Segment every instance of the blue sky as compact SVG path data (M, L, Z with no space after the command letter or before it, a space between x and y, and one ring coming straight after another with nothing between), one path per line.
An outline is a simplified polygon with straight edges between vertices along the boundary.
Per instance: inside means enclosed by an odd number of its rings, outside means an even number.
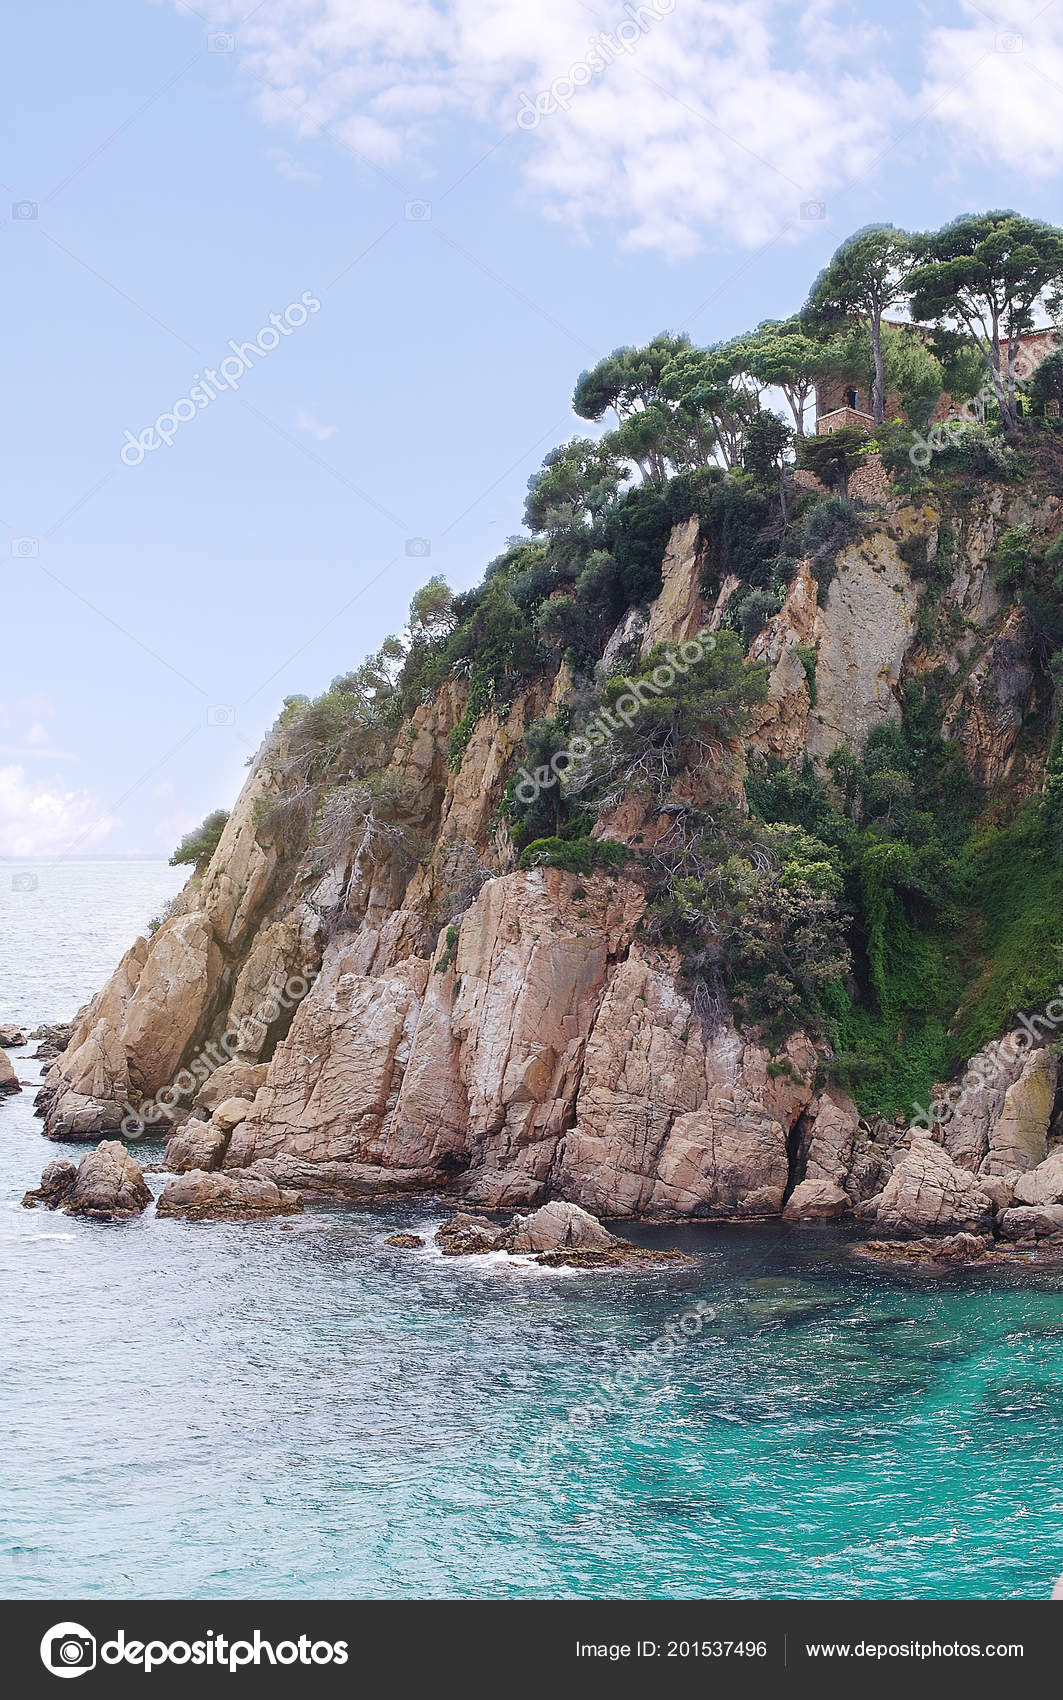
M11 121L0 180L0 244L6 295L6 399L0 504L4 636L0 680L0 855L167 854L183 831L237 794L245 764L289 692L317 692L403 623L411 594L432 571L466 587L519 526L526 482L548 448L581 429L567 405L577 373L611 348L670 327L708 342L798 307L813 276L846 233L874 219L923 228L970 209L1006 204L1059 220L1063 8L768 3L658 0L655 7L551 0L263 0L257 8L114 0L105 10L46 0L11 17L3 103ZM133 466L121 454L202 376L307 295L321 304L243 372Z

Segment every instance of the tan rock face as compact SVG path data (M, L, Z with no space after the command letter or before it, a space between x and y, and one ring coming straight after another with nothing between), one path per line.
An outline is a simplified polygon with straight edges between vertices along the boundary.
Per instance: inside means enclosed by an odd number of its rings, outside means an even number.
M805 1173L805 1181L828 1184L844 1189L852 1169L858 1136L859 1116L856 1106L850 1098L839 1090L832 1090L824 1093L818 1103L810 1131Z
M468 1196L478 1202L498 1206L535 1201L542 1193L561 1135L571 1123L585 1045L613 962L627 947L642 910L642 896L634 886L593 876L582 881L553 868L506 876L487 885L462 921L452 961L442 975L432 972L411 1065L399 1099L387 1153L391 1160L404 1153L421 1162L442 1121L453 1141L463 1129L470 1166Z
M837 570L815 627L817 703L808 722L807 750L814 760L822 762L846 739L860 750L873 726L900 716L895 693L914 626L917 595L894 541L884 532L878 532L838 552Z
M574 1125L565 1138L557 1170L557 1184L563 1194L598 1214L625 1216L645 1211L651 1197L659 1154L675 1119L702 1106L708 1094L707 1065L700 1025L669 972L646 961L636 949L617 969L606 990L587 1040Z
M52 1137L95 1137L119 1127L128 1102L135 1107L170 1085L222 987L226 956L248 945L277 862L275 851L258 844L255 835L255 805L276 788L270 765L260 762L247 781L200 887L190 882L175 907L177 912L149 940L139 938L95 1000L79 1015L69 1043L47 1076L46 1130Z
M662 563L662 591L651 607L649 620L641 641L641 654L645 657L657 644L679 642L695 634L705 622L706 610L700 587L702 560L698 542L700 520L695 516L674 526Z
M974 663L964 683L949 706L943 721L943 735L958 740L969 770L980 783L990 788L998 785L1011 774L1016 757L1019 734L1033 700L1037 678L1028 623L1022 609L1012 609L986 651Z
M220 1168L229 1143L229 1135L227 1131L213 1124L192 1118L167 1140L164 1156L164 1168L175 1173L201 1169L209 1172Z
M349 972L344 934L328 950L319 980L300 1006L287 1039L280 1047L248 1116L234 1129L225 1161L228 1169L240 1168L284 1150L292 1157L310 1163L361 1163L382 1161L381 1135L393 1112L428 974L427 964L416 958L372 978Z
M992 1227L993 1205L973 1175L953 1162L944 1148L926 1137L916 1134L877 1200L874 1218L878 1231L901 1238L931 1233L980 1232Z
M268 1073L268 1064L253 1064L234 1059L214 1071L204 1083L193 1102L211 1113L219 1104L232 1097L239 1097L252 1100L260 1087L264 1084Z
M947 1100L950 1112L943 1123L944 1144L949 1154L960 1166L977 1173L989 1152L990 1133L1002 1114L1007 1090L1021 1075L1025 1060L1022 1053L995 1042L972 1057L958 1085L959 1090Z
M1014 1184L1014 1201L1019 1206L1036 1206L1063 1203L1063 1147L1057 1147L1045 1160L1036 1167L1020 1175Z
M983 1166L987 1174L1005 1175L1015 1170L1028 1171L1043 1163L1047 1154L1047 1131L1053 1107L1058 1074L1058 1059L1044 1048L1029 1055L1017 1080L1007 1089L1001 1113L990 1131L988 1152Z
M655 1215L685 1217L772 1216L780 1213L789 1177L786 1131L755 1098L739 1087L727 1095L720 1092L706 1108L677 1118L657 1162L657 1177L650 1200L650 1212Z
M796 1186L783 1211L783 1219L787 1221L837 1220L846 1213L849 1203L848 1195L831 1181L822 1179L807 1179Z

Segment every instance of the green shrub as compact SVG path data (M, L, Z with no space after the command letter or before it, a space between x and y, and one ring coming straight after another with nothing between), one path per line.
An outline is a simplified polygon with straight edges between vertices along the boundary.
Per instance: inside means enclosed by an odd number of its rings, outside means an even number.
M170 866L192 865L196 874L202 873L213 857L229 817L229 811L222 809L210 812L198 827L184 836L170 858Z
M615 840L584 837L571 840L552 837L533 841L522 852L519 865L524 870L545 866L554 867L575 873L589 873L596 869L615 871L629 859L631 853L627 846Z

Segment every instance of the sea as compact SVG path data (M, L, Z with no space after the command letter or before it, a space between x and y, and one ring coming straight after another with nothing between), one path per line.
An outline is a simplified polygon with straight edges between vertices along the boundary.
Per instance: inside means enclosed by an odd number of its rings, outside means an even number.
M11 1053L25 1090L0 1102L0 1303L3 1307L1 1593L5 1598L704 1599L1046 1598L1063 1565L1063 1275L1047 1271L881 1272L851 1258L852 1232L838 1227L627 1227L642 1243L680 1249L693 1261L620 1272L555 1271L505 1257L443 1258L431 1238L447 1207L431 1197L370 1209L322 1201L298 1217L255 1224L79 1221L20 1205L48 1161L84 1150L45 1140L32 1106L40 1070L29 1048ZM165 863L0 864L0 1021L33 1024L71 1018L180 883ZM404 1230L427 1241L411 1251L385 1243ZM159 1163L162 1148L140 1143L140 1161Z

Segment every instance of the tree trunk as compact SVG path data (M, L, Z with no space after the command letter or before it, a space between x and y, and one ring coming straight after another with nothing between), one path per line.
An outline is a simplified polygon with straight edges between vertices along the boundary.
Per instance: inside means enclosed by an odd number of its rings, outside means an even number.
M998 311L994 308L992 315L992 330L990 350L990 375L1000 410L1005 436L1014 434L1016 424L1013 405L1010 400L1001 369L1000 328Z
M884 365L881 341L881 311L876 309L871 320L871 334L874 362L874 378L872 411L874 423L878 426L884 422L885 390Z

